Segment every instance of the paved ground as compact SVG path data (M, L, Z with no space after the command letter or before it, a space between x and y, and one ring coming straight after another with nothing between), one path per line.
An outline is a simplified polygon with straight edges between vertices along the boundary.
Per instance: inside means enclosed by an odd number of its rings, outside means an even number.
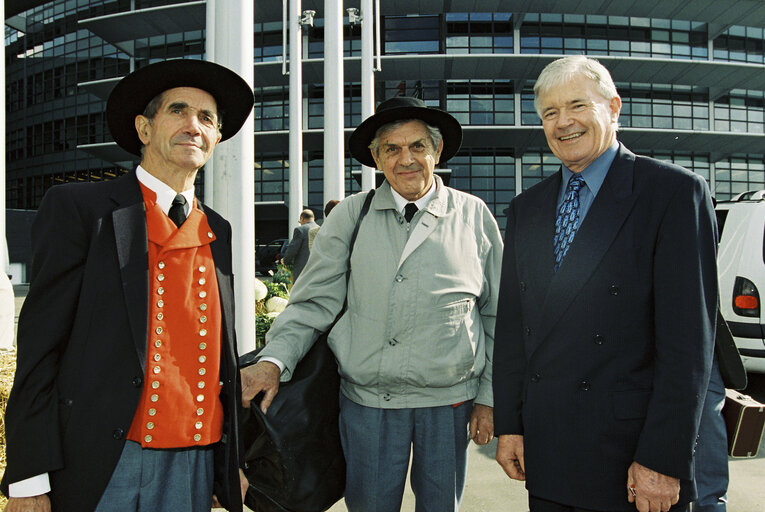
M468 476L461 512L520 512L527 511L527 494L522 484L508 479L494 460L496 441L484 447L479 447L471 443ZM731 477L728 512L765 512L765 440L763 440L758 457L751 459L730 459L729 465ZM751 395L759 401L765 403L765 374L749 374L749 387L744 392ZM414 498L408 485L401 511L414 511ZM26 289L16 290L17 315L23 301L23 295ZM348 512L342 501L331 508L329 512Z

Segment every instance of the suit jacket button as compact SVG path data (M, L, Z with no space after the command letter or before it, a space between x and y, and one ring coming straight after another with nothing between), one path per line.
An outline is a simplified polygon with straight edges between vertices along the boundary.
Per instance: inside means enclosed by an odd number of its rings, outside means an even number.
M528 327L526 327L525 330L525 334L528 336L532 335L531 334L531 329Z
M603 344L605 340L603 336L598 334L599 335L595 335L594 339L594 343L598 345L602 345Z
M519 285L520 291L525 292L527 288L526 283L524 282L520 282Z
M125 433L123 429L119 428L113 430L112 434L114 439L117 440L121 440L124 436Z
M590 383L586 380L582 380L579 385L579 389L583 391L589 391L590 389Z
M617 296L620 292L619 286L613 285L609 288L609 293L614 296Z
M540 380L541 376L538 374L535 374L530 377L531 382L536 383Z
M141 387L142 385L143 380L141 376L137 376L132 380L132 384L137 388Z

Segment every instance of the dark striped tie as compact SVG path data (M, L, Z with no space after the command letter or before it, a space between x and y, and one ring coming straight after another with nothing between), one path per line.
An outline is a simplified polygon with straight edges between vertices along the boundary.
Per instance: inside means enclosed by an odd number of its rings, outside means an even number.
M184 207L187 202L185 198L182 194L177 194L173 200L170 208L168 212L169 218L179 227L185 222L186 218L185 208Z

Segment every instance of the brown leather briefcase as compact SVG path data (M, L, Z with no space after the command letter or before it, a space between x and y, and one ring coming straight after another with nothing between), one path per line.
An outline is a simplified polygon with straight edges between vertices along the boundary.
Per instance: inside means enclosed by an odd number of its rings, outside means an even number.
M761 444L765 422L765 405L756 401L749 396L734 390L726 389L726 399L722 413L725 420L728 437L728 454L733 457L755 457Z

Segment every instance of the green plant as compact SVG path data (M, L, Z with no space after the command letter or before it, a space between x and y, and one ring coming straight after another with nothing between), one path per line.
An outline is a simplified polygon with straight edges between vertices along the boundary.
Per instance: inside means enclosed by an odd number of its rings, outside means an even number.
M281 282L267 282L265 284L268 290L268 294L265 300L267 301L270 298L274 296L283 297L281 298L289 299L289 292L286 284Z
M274 320L274 317L263 314L257 314L256 319L256 348L259 348L265 345L265 336L267 332L270 328Z
M288 267L279 263L277 272L272 276L272 282L277 283L282 283L288 286L292 284L292 278L291 265Z

